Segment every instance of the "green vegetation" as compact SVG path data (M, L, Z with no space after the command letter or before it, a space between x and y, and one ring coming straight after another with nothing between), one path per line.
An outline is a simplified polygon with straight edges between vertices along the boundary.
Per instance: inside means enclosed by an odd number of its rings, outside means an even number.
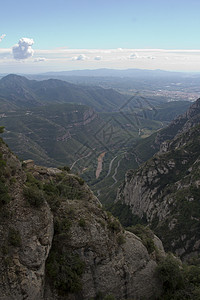
M44 192L49 196L59 196L59 190L54 182L47 182L49 183L44 183L43 188Z
M71 225L74 220L74 212L71 208L71 210L62 212L64 214L57 213L57 211L54 212L54 235L53 244L48 257L46 265L46 269L47 275L52 285L58 292L58 294L62 295L70 293L77 293L81 290L82 286L81 280L81 276L84 270L84 264L77 253L70 249L67 242L70 237L70 231ZM84 220L80 219L79 222L83 228L85 224Z
M3 158L3 156L1 152L0 155L0 176L3 177L5 169L6 163L6 162Z
M67 235L69 232L70 226L71 228L71 223L70 219L66 216L67 217L59 218L57 215L54 219L54 233L57 234L63 234Z
M187 101L170 101L172 102L167 102L161 103L156 106L156 114L154 110L146 110L145 112L148 119L152 119L160 121L171 121L177 117L178 115L182 114L188 109L191 104L191 102Z
M159 146L155 145L154 146L155 141L156 133L154 133L150 135L150 136L143 139L141 139L138 141L137 141L135 145L131 147L130 148L129 152L135 156L137 156L138 159L141 163L146 161L152 157L159 149ZM153 147L150 146L154 145L153 146ZM138 168L138 165L137 166Z
M52 248L47 261L46 266L47 274L51 281L53 285L53 287L57 289L59 294L68 293L76 293L80 291L82 287L81 280L81 276L83 272L84 268L84 263L80 260L79 255L68 250L63 251L59 248L63 247L58 245Z
M142 139L138 134L139 126L145 135L154 132L162 126L161 122L153 120L149 120L141 116L136 117L135 113L127 112L124 115L119 112L109 112L111 107L115 107L110 103L115 101L112 95L115 91L103 91L104 97L97 96L98 92L92 88L92 95L95 97L89 99L91 104L98 98L94 105L102 106L107 113L104 113L91 119L91 122L85 123L84 119L91 110L86 106L73 103L64 103L64 95L59 86L56 93L58 95L52 99L51 103L45 103L44 95L37 95L36 99L41 96L43 101L44 106L33 107L33 106L23 109L6 112L6 118L2 118L2 125L6 126L7 130L4 134L4 139L8 141L10 147L24 159L33 159L37 164L49 166L70 166L65 170L69 172L70 167L76 161L72 169L73 172L83 172L83 176L84 180L91 185L94 191L103 190L101 194L101 201L107 200L111 202L115 196L117 188L123 179L123 175L133 162L134 167L138 167L134 157L130 160L123 157L123 153L136 141ZM97 181L95 177L96 164L98 155L104 151L111 154L109 157L99 179ZM119 153L119 158L114 162L111 174L105 179L111 159ZM46 88L52 88L49 81L46 83L44 93L48 93L49 100L52 96ZM112 177L119 161L121 161L116 175L117 185ZM18 83L27 85L27 81L18 78ZM59 103L51 104L61 96ZM70 102L73 102L74 94L70 96ZM106 98L107 92L112 99ZM105 98L109 101L102 105ZM27 104L25 103L21 100L20 105ZM81 96L81 103L85 102ZM111 185L112 189L106 188ZM127 97L119 95L124 99ZM55 86L59 83L55 81ZM137 124L138 118L140 125ZM121 103L117 101L120 107Z
M9 194L8 186L6 185L6 181L5 177L7 173L6 166L6 162L3 158L3 156L1 152L0 155L0 210L2 206L10 202L11 198Z
M80 185L84 185L85 182L81 177L75 176L74 177L78 182Z
M173 254L169 254L159 262L157 269L157 273L162 282L164 291L163 295L159 298L162 300L196 300L200 299L200 284L199 286L200 278L200 267L199 263L195 265L196 264L186 265L182 265L179 260L172 255Z
M26 175L27 177L26 182L26 186L30 187L34 187L33 186L38 188L41 189L42 189L42 183L38 180L29 172L27 172Z
M29 80L24 77L16 75L8 75L0 80L1 98L0 100L3 107L12 110L18 108L31 108L42 104L57 103L57 104L64 103L81 103L92 107L98 111L104 111L106 106L107 111L112 111L117 109L126 99L126 97L111 89L105 89L98 87L85 87L72 84L68 83L69 82L54 79L50 79L42 81L35 81ZM27 92L24 95L24 90Z
M56 184L53 182L43 183L43 190L45 194L46 199L52 211L55 212L58 208L60 206L61 200L59 196L59 191Z
M0 126L0 134L4 132L4 126Z
M42 190L39 190L39 189L32 186L33 187L25 187L24 190L24 196L30 205L38 208L42 206L45 200L45 196Z
M153 232L146 226L144 226L139 224L134 226L128 227L126 229L131 232L138 236L142 241L143 245L147 248L149 254L150 254L155 251L156 251L156 248L153 240L154 236Z
M112 221L109 221L108 228L114 232L119 232L121 230L121 226L118 220L116 219Z
M114 216L118 218L121 224L125 227L127 227L138 224L143 224L143 225L147 224L146 218L140 219L138 216L134 215L133 214L129 206L119 201L118 202L109 204L105 206L108 211L110 211L113 215Z
M169 292L174 292L178 289L179 289L183 287L183 276L180 263L173 255L169 254L168 253L167 257L162 260L159 264L157 268L157 271L162 282L165 293L166 292L171 291Z
M42 191L43 185L39 180L38 180L30 173L29 172L25 175L27 175L26 185L24 188L24 196L30 205L38 208L42 206L45 200L45 194L43 190Z
M71 170L69 166L64 166L59 168L61 169L59 170L70 172L70 170Z
M196 240L199 240L200 236L199 227L200 205L199 204L200 194L200 190L195 184L191 184L189 187L181 189L171 194L171 198L173 199L173 204L171 207L171 214L162 224L156 223L151 226L159 237L164 237L165 249L168 251L174 251L178 248L184 248L185 244L185 239L188 239L187 252L189 253L192 249L194 245ZM172 220L176 220L173 227L170 231L169 229L169 224ZM195 236L195 239L190 239L191 236ZM181 235L185 237L184 239L181 239ZM172 240L174 241L173 246L172 245Z
M155 210L153 213L163 209L164 204L169 212L161 222L155 213L154 218L149 225L163 242L165 250L173 252L185 250L180 255L182 259L186 254L190 254L196 249L195 242L200 239L199 221L200 213L200 205L199 201L200 197L199 179L200 173L199 153L200 133L200 126L198 125L181 134L170 143L168 151L156 155L148 161L137 171L137 175L144 178L145 189L148 189L150 196L153 189L152 202L156 203ZM125 208L123 203L118 202L109 207L115 216L118 216L123 225L127 226L134 225L137 223L141 223L145 224L145 218L138 220L130 211L129 207ZM148 173L150 169L155 174L149 183L148 179ZM130 171L130 177L127 173L127 181L130 182L130 179L136 174Z
M65 197L72 200L75 199L82 199L84 196L84 191L80 188L80 184L82 186L84 183L84 181L80 178L77 176L73 176L65 174L67 173L57 174L57 183L56 188L60 197Z
M71 200L84 198L84 190L81 189L84 183L84 180L74 175L69 175L65 170L61 173L57 174L55 183L50 181L46 182L42 182L36 179L32 174L28 172L27 175L26 185L24 188L24 195L31 206L40 207L46 199L49 204L52 210L55 212L60 205L62 198L72 199Z
M86 223L85 219L81 218L78 223L80 227L82 227L84 230L86 227Z
M10 227L12 228L9 228L8 237L8 243L13 246L16 247L20 247L21 245L21 237L19 231L14 228Z
M122 228L120 223L118 219L112 216L113 215L109 212L107 212L108 220L108 227L113 233L117 233L121 231Z
M8 202L12 199L11 198L8 192L8 188L0 179L0 208L4 205L8 203L10 203Z
M70 231L71 225L74 220L74 210L66 207L64 210L60 206L61 202L67 199L71 200L76 199L84 199L85 194L84 181L77 176L71 175L66 170L61 173L57 174L55 178L51 181L45 178L45 174L43 180L37 180L31 173L27 172L27 178L24 189L24 196L31 205L37 208L41 207L45 200L47 200L54 214L54 234L53 243L46 265L46 270L48 278L50 281L53 288L57 289L59 295L63 295L69 293L78 293L82 287L81 278L84 268L84 264L77 253L72 249L70 249L67 243L70 236ZM15 231L11 231L9 240L12 245L18 246L17 234ZM85 229L86 223L84 219L80 218L78 225Z
M122 244L126 243L126 241L125 236L121 234L122 235L118 235L117 237L117 241L118 245L122 245Z

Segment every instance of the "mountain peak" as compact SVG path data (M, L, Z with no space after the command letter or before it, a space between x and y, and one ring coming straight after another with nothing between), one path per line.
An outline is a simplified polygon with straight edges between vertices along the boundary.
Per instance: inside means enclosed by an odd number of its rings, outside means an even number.
M186 113L186 116L189 118L194 117L192 116L196 115L200 113L200 98L199 98L191 105Z
M6 81L4 80L27 80L27 78L23 76L15 74L9 74L7 75L0 80Z
M28 84L29 80L26 77L14 74L10 74L4 77L0 80L0 85L6 86L7 87L11 85L12 86L16 86L26 84Z

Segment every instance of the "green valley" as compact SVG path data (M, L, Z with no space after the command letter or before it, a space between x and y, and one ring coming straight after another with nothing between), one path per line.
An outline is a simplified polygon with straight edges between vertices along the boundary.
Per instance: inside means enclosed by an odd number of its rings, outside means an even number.
M151 134L166 126L175 116L186 110L190 103L185 101L166 102L144 97L137 93L131 96L123 95L112 89L104 89L100 87L75 85L56 79L52 79L37 81L28 79L22 76L14 75L8 75L0 80L0 125L5 126L4 139L11 149L17 154L20 159L33 159L36 163L48 166L67 166L82 176L106 206L112 204L116 196L117 189L123 180L125 172L131 168L137 168L143 161L156 151L146 146L152 139ZM98 157L104 153L99 168L98 164ZM98 168L98 176L95 174Z

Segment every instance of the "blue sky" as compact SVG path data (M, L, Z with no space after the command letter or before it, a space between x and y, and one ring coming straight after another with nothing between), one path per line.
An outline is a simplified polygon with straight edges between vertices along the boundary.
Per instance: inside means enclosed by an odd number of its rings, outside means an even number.
M131 49L122 53L121 60L125 60L125 56L131 58L131 67L135 67L147 68L167 68L167 64L159 64L153 51L146 53L146 57L153 57L151 64L145 64L145 54L137 51L149 49L182 50L200 50L200 40L199 36L200 20L200 0L167 0L136 0L104 0L100 1L96 0L36 0L32 2L23 0L7 0L1 5L0 36L5 34L0 43L0 73L6 69L21 70L32 68L34 62L38 62L37 68L34 64L34 72L53 69L74 69L106 67L127 68L128 63L116 62L108 63L109 57L104 55L100 52L93 57L89 57L86 50L117 49ZM18 58L12 61L12 48L22 38L33 39L34 44L28 46L35 51L23 60ZM193 63L200 54L195 52L190 65L188 61L192 56L185 54L186 62L185 70L200 69L200 63L193 67ZM183 70L185 66L179 66L183 58L183 52L177 64L175 60L167 69ZM59 52L61 48L74 50L63 56ZM169 60L172 54L164 56ZM178 57L176 53L174 59ZM61 59L66 63L61 63ZM93 63L89 62L92 58Z

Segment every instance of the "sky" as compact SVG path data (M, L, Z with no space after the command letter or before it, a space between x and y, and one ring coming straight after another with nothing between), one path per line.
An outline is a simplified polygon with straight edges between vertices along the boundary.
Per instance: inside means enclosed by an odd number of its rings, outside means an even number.
M200 8L200 0L194 0L100 0L36 0L32 1L22 0L5 0L1 5L0 30L0 73L38 73L50 71L62 71L67 70L107 68L118 69L136 68L147 69L159 69L175 71L200 71L200 38L199 34L200 22L199 14Z

